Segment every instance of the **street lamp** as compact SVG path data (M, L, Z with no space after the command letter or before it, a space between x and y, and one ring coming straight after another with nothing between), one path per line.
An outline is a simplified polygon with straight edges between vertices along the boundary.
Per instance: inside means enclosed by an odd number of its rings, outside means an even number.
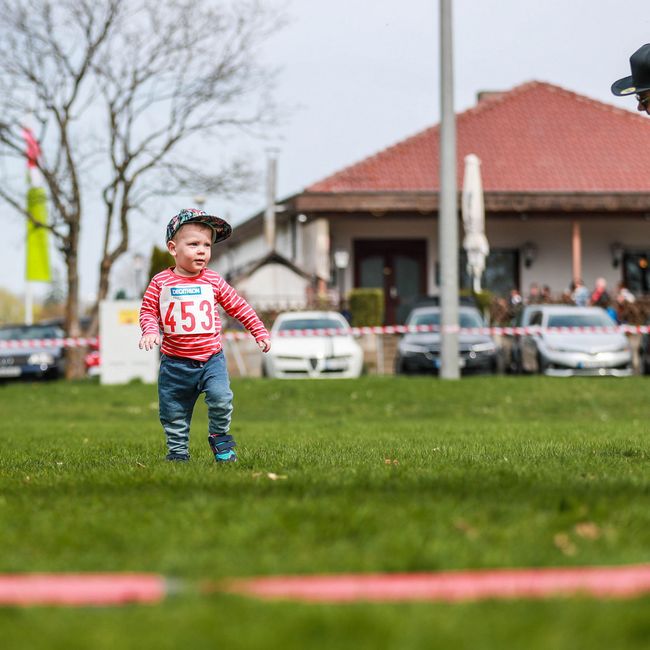
M334 252L334 264L337 270L338 275L339 295L339 310L342 310L344 306L344 278L345 270L348 266L349 262L349 253L347 250L339 249Z
M143 290L142 275L144 269L145 261L144 257L139 253L135 253L133 256L133 267L135 278L135 288L136 298L141 298Z

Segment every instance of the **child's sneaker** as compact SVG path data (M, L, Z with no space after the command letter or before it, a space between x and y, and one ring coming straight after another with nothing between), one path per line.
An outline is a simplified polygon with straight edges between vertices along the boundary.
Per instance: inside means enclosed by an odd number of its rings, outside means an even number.
M236 444L232 435L218 435L210 434L208 437L208 441L215 457L215 462L233 462L237 461L237 456L234 448Z

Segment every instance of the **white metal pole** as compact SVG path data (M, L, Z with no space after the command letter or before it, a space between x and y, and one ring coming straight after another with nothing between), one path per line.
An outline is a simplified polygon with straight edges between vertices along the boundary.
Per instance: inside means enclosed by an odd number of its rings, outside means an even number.
M458 379L460 375L459 370L458 323L458 239L456 173L456 137L453 92L452 0L440 0L440 93L441 111L440 134L440 189L439 212L439 244L441 327L441 362L440 377L444 379Z

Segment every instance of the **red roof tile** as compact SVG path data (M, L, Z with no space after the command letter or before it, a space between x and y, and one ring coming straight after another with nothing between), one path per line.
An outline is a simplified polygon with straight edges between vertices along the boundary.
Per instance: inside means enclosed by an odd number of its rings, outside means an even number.
M650 192L650 171L645 156L650 140L650 121L647 117L588 98L547 83L533 81L497 95L486 97L474 107L457 115L458 184L461 188L465 154L474 153L482 160L482 179L485 192ZM439 129L436 125L311 185L305 192L437 191L439 186Z

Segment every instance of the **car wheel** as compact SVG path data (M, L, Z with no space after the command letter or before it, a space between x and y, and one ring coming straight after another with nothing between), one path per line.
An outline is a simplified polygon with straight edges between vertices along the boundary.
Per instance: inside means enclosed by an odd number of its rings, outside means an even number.
M523 370L521 362L521 358L519 354L513 349L511 352L510 357L507 364L507 372L510 374L519 375L523 373Z
M537 358L537 372L540 374L544 374L545 372L548 368L548 363L542 356L538 351Z
M642 350L639 356L639 374L644 375L650 375L650 365L646 356L646 352Z

